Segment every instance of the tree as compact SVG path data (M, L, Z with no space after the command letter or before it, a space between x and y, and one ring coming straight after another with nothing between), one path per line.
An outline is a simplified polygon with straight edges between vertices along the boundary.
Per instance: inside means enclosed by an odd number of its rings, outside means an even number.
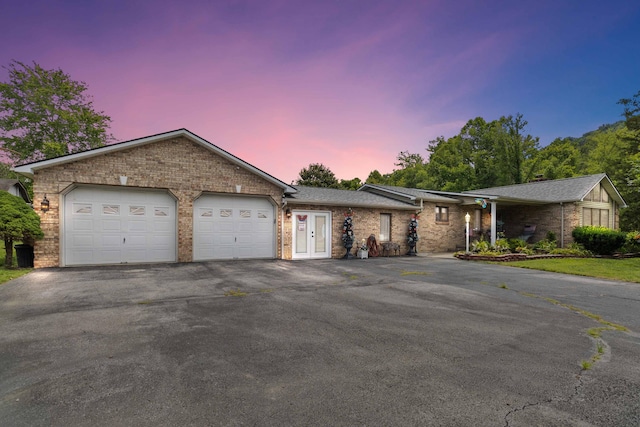
M303 168L299 173L299 177L295 185L317 187L336 188L340 187L339 183L333 172L328 168L322 164L317 163L315 164L310 164L308 168Z
M365 183L370 184L379 184L386 185L387 183L387 179L385 174L384 176L377 170L373 170L368 176Z
M341 179L339 183L339 187L346 190L356 190L362 186L362 184L361 180L357 177L356 178L349 180L347 180Z
M43 233L40 227L40 218L30 206L20 197L12 195L5 191L0 191L0 236L4 241L6 254L5 259L5 267L10 268L13 264L13 248L14 241L23 241L33 239L38 239L43 237Z
M629 130L636 131L640 130L640 90L631 98L624 98L619 100L617 103L623 105L624 109L624 114L626 121L626 125Z
M535 174L543 177L546 179L556 179L567 178L580 175L581 157L576 138L557 138L547 146L541 149L538 153L538 161L535 168Z
M46 70L36 63L28 65L18 61L12 61L7 68L9 77L9 81L0 83L0 143L14 162L36 161L102 146L114 138L107 132L111 118L102 112L95 112L90 96L86 94L87 83L75 81L61 70Z

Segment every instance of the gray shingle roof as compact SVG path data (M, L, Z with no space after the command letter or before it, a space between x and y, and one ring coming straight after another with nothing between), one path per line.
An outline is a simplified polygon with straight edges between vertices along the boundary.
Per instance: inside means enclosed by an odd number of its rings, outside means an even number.
M420 200L432 202L447 203L460 203L460 201L453 197L448 197L429 190L417 189L386 185L372 184L367 184L359 189L360 191L367 192L381 190L388 196L395 194L413 200Z
M483 194L489 196L497 196L501 199L506 199L550 203L569 202L580 201L599 183L602 181L602 185L606 188L611 197L615 199L620 205L625 205L624 201L619 194L605 173L578 177L545 181L540 181L514 185L479 189L463 192L463 194Z
M396 200L368 192L315 187L295 186L297 192L287 196L286 200L291 204L320 205L355 207L382 208L414 210L418 207L412 203Z

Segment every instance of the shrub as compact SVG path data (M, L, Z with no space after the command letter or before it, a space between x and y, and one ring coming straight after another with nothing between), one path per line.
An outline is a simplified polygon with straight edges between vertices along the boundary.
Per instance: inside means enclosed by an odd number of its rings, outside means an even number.
M555 233L552 231L548 231L546 235L546 240L550 241L551 242L557 242L557 238Z
M488 242L483 240L478 240L480 241L476 241L472 242L471 247L471 251L474 252L485 252L489 250L490 246Z
M519 248L525 248L527 247L527 243L523 240L518 238L509 238L507 241L509 245L510 250L513 252L519 252L521 251L517 249Z
M572 231L572 235L575 241L583 246L587 250L599 255L609 255L622 247L625 242L626 237L625 233L609 229L604 227L592 226L585 226L581 227L577 227Z
M625 242L624 243L620 250L623 253L640 253L640 231L633 231L626 234Z
M509 242L505 239L497 239L494 246L493 247L494 250L498 252L506 252L510 251L510 247Z
M534 249L539 251L548 253L557 248L557 244L556 241L546 240L548 239L544 239L534 244Z

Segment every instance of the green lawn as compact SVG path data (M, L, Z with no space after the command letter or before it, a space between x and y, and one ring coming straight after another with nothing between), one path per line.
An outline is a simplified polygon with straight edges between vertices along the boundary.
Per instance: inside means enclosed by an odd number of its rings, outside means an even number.
M13 262L14 268L8 269L4 267L5 253L6 255L5 248L3 242L0 242L0 284L4 283L14 278L19 277L28 273L32 270L31 268L17 269L17 259L14 248Z
M640 283L640 258L613 259L597 258L554 258L550 259L543 259L511 262L504 264L508 266L527 268L547 271L586 276Z

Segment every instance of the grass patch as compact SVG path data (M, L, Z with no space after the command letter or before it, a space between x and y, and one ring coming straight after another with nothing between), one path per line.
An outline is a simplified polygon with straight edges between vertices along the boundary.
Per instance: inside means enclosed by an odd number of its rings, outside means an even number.
M343 272L343 275L347 277L350 280L354 280L358 278L358 276L354 274L351 274L347 272Z
M14 247L13 264L13 268L9 269L4 267L4 262L6 253L5 249L4 244L0 244L0 284L7 282L12 279L22 276L32 271L32 269L30 268L17 269L17 258ZM14 244L20 243L19 241Z
M403 271L399 274L402 276L410 276L414 275L421 276L425 276L430 275L430 273L423 271Z
M499 286L499 288L504 289L509 289L506 283L501 283Z
M261 289L260 292L263 293L270 293L274 292L274 289L269 288L267 289Z
M591 369L591 368L593 364L592 362L583 360L581 363L581 366L582 370L587 370Z
M239 289L237 290L229 290L224 292L224 296L240 297L244 297L248 295L248 293L246 292L240 291Z
M600 258L552 258L548 259L540 259L521 261L514 261L503 265L569 274L640 283L640 258L626 258L622 259Z
M154 301L148 300L145 300L137 302L138 305L147 305L152 303Z

